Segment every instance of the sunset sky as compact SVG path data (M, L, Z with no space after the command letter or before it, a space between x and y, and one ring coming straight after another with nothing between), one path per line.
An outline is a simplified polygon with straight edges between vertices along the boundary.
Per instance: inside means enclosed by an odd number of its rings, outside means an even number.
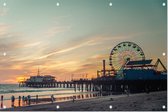
M153 59L160 58L166 66L166 56L161 56L164 51L167 55L167 35L166 31L167 23L167 5L166 0L0 0L0 83L17 83L17 79L23 77L28 77L32 75L36 75L39 66L42 75L47 74L53 75L59 80L71 80L71 74L74 74L74 78L79 78L87 74L89 78L96 77L96 71L102 68L102 59L106 59L107 67L109 63L109 54L114 46L123 41L132 41L139 45L144 51L146 58L151 58ZM112 6L108 5L112 2ZM166 6L162 5L166 2Z

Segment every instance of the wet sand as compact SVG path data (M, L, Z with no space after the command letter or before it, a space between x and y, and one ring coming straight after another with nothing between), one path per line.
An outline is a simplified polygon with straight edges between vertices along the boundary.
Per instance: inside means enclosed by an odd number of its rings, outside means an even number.
M54 99L58 102L63 102L67 101L72 100L73 96L77 99L88 99L94 97L96 97L98 94L98 92L75 92L77 93L67 94L58 94L60 95L56 94L52 94L55 96L53 97L57 97ZM35 105L44 103L51 102L51 94L48 94L44 95L39 95L38 97L38 101L36 100L36 96L31 96L31 105ZM7 108L11 108L11 104L12 104L11 100L3 100L3 102L0 101L0 103L2 106L0 106L0 111L4 105L5 108L6 107ZM28 105L28 101L26 102L25 100L24 103L22 99L21 98L20 105L21 106L26 106ZM14 106L16 107L20 106L19 105L18 97L15 98Z
M124 94L125 95L116 95L106 96L89 99L80 100L76 101L58 102L51 104L53 103L42 104L29 106L23 107L19 107L6 109L4 110L11 111L54 111L58 110L63 111L111 111L109 110L116 111L145 111L166 111L167 109L168 108L163 109L162 107L164 104L167 108L167 91L161 91L159 92L152 92L148 94L144 93L135 94L131 94L128 96ZM57 106L58 104L60 108L58 109L56 108ZM112 107L112 109L109 108L110 104Z

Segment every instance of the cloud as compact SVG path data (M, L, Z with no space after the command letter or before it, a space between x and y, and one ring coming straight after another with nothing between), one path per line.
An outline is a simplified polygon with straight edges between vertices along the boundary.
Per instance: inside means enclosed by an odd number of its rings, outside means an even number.
M98 54L96 55L91 56L93 57L88 58L88 61L95 61L104 59L108 59L106 58L110 56L108 54L102 55Z
M79 66L77 70L73 71L74 73L75 75L76 73L75 77L78 78L82 78L84 74L85 76L87 73L87 78L91 78L95 77L97 72L96 73L97 69L97 66L99 66L94 63L89 63L85 62L85 63Z
M93 35L85 35L81 37L73 37L74 39L67 42L59 45L55 45L55 42L51 42L52 39L48 39L48 37L53 37L58 36L57 34L67 31L71 27L66 27L54 26L50 28L45 28L49 30L46 30L37 34L33 35L30 37L20 34L22 33L11 32L11 26L6 24L0 24L0 52L3 52L4 47L7 52L7 57L0 57L1 62L0 63L0 74L4 79L8 79L6 78L13 79L12 75L15 76L21 76L17 74L23 74L27 70L28 76L37 74L37 69L40 65L42 75L43 74L52 74L58 78L58 80L65 80L65 76L66 77L70 78L71 74L74 73L79 74L83 73L84 74L88 73L88 77L96 76L96 70L101 69L102 67L102 59L108 59L109 51L106 56L105 51L107 51L109 47L111 48L115 44L115 40L119 41L128 39L133 37L129 35L127 36L119 35L113 36L115 35L97 35L99 34ZM35 38L39 36L41 38ZM11 73L7 73L8 70Z
M33 47L37 46L41 44L41 42L33 42L35 43L31 43L24 45L22 46L24 47Z
M85 46L87 46L93 41L89 41L82 43L72 47L64 49L61 50L56 52L57 53L63 53L71 51Z
M52 26L52 27L48 29L44 32L43 36L48 37L52 37L56 36L56 34L67 31L71 28L68 26L64 27L66 26Z
M97 66L95 64L91 63L86 63L88 64L81 65L80 69L84 70L89 69L93 69Z
M85 42L81 44L80 44L67 48L56 51L50 53L42 56L37 59L43 59L53 55L64 53L69 52L76 49L86 46L87 46L93 41L89 41Z
M47 69L48 66L50 70L51 69L55 69L59 70L62 69L68 71L73 71L77 69L78 69L79 62L75 61L66 61L68 62L64 61L57 61L57 62L52 64L51 62L50 64L50 62L45 65Z
M103 36L99 35L101 36L93 36L87 37L83 39L83 38L80 40L74 40L68 43L70 45L66 48L62 48L64 49L54 51L39 57L38 59L42 59L47 58L54 55L59 54L66 53L80 48L90 46L97 46L101 44L103 44L107 41L109 42L113 40L117 39L121 40L125 38L130 38L130 36L118 36L114 37L110 36Z

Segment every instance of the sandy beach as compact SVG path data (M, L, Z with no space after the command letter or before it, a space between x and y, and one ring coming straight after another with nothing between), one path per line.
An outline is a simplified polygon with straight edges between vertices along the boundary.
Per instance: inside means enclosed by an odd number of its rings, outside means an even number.
M58 110L63 111L111 111L109 110L118 111L160 111L166 111L167 109L167 91L162 91L158 92L152 92L148 94L147 93L131 94L128 96L124 94L122 95L113 95L100 97L89 99L82 100L78 100L74 102L73 101L61 102L43 104L28 106L24 107L20 107L5 109L7 111L54 111ZM164 109L163 110L163 106L164 104L166 108ZM112 108L111 109L109 108L110 104ZM58 108L55 108L59 106L59 110Z

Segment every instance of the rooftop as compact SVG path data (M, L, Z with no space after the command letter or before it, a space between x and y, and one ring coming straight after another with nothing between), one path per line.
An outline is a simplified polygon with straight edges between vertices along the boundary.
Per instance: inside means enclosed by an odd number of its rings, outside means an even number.
M125 65L144 65L151 64L152 60L153 59L148 59L150 60L140 60L134 61L130 61Z

